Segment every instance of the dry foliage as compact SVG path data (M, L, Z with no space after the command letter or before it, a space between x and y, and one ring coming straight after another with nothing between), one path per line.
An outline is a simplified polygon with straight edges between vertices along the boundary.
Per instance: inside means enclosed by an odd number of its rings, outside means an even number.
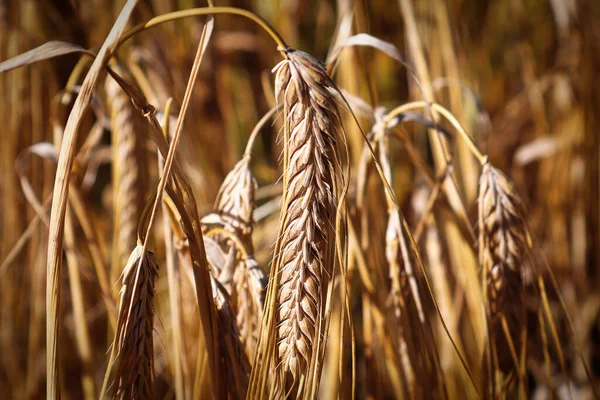
M0 157L0 321L0 388L6 398L119 398L314 399L597 398L600 373L600 285L595 244L600 243L597 113L600 86L594 76L600 65L599 9L593 0L505 2L399 0L395 2L264 2L249 10L248 2L233 0L230 8L212 3L117 0L22 2L0 1L0 123L4 128Z

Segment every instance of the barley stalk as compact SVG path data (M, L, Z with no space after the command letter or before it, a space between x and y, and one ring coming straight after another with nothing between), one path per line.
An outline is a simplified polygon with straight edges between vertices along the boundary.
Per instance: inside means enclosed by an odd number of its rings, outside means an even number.
M388 262L390 282L390 296L392 304L392 309L397 325L398 334L396 342L399 346L398 350L402 364L402 372L409 391L413 388L415 378L413 364L407 349L407 343L402 322L407 317L403 314L409 312L406 303L410 301L410 289L408 285L408 277L403 264L403 253L400 248L400 242L401 240L398 236L401 228L397 226L398 216L392 211L390 214L386 235L386 258ZM415 304L420 307L420 298L417 298Z
M273 295L273 312L270 316L269 337L267 341L267 350L272 356L269 361L275 370L275 392L295 392L298 397L315 395L317 389L322 362L328 315L326 307L332 283L335 252L335 234L334 230L338 193L339 166L336 145L338 131L341 127L339 112L330 91L333 85L322 64L311 56L301 51L286 49L284 59L274 69L276 76L276 97L283 100L284 114L286 121L284 143L284 186L278 238L271 276L273 292L269 291L269 299Z
M92 101L94 90L98 83L101 71L116 47L118 41L133 10L137 4L137 0L127 0L117 19L87 74L69 117L64 131L55 179L51 212L48 243L46 301L47 309L46 334L46 358L47 376L46 393L48 398L60 398L59 369L58 363L59 355L60 323L60 306L61 302L60 287L64 226L69 182L75 154L78 132L81 125L84 113Z
M398 347L398 352L402 366L401 371L410 397L421 396L426 393L430 396L441 396L446 391L443 373L439 364L439 358L430 321L426 318L413 261L413 255L409 249L410 239L402 225L400 213L388 198L388 223L386 233L386 248L385 254L389 268L391 307L395 318L391 328L397 329L397 337L394 341ZM381 166L387 181L392 182L392 172L384 126L381 122L386 111L380 109L376 113L375 136L378 142ZM427 376L428 385L416 384L417 380L415 376L423 377Z

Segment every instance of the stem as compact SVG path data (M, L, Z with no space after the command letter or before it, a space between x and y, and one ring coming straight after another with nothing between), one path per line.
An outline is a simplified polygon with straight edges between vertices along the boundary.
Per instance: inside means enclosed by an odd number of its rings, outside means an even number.
M201 8L195 8L167 13L153 18L144 23L137 25L124 33L121 37L116 47L115 51L126 41L135 35L145 30L161 24L167 22L195 16L223 14L237 15L245 17L255 22L263 28L274 40L281 51L289 47L279 33L262 17L250 11L232 7L203 7ZM86 57L82 57L75 66L70 75L66 87L70 88L74 87L83 73L85 67L89 64L90 60Z
M163 213L163 227L165 247L165 254L167 270L170 316L172 327L172 333L171 337L173 348L173 363L175 382L175 396L176 400L181 400L185 399L185 389L183 367L183 336L182 334L183 324L180 305L181 300L180 291L180 273L173 242L173 234L170 223L168 212L168 207L163 201L162 205ZM163 131L166 139L168 142L169 122L169 117L173 99L171 96L166 103L164 112ZM164 160L159 151L158 156L158 163L160 171L164 169Z
M289 48L281 36L265 19L258 15L247 10L231 7L203 7L184 10L168 13L155 17L144 23L138 25L123 34L120 39L118 46L122 44L127 40L138 33L157 25L167 22L189 17L207 15L226 14L243 16L255 22L263 28L274 40L281 50Z
M256 138L258 134L265 124L269 120L273 117L275 113L281 110L283 104L278 104L280 105L274 107L265 114L259 121L255 126L252 132L249 137L244 153L243 157L251 158L252 149Z
M67 90L72 90L76 86L79 81L81 76L84 72L85 68L94 60L87 57L81 57L71 72L71 73L65 86Z
M211 383L214 398L221 399L224 395L225 388L219 385L223 372L220 359L217 353L219 347L216 324L214 303L202 300L207 298L206 294L210 292L210 282L203 274L209 273L205 257L202 239L195 225L190 230L198 247L197 252L198 262L194 262L193 269L196 286L196 297L206 343L207 353L210 360L211 370L210 368ZM167 154L165 158L161 177L151 209L143 240L142 253L146 251L151 233L151 229L157 214L157 210L162 198L174 167L177 178L179 168L175 160L175 153L180 140L183 125L201 63L212 32L213 24L211 19L204 27L199 42L196 54L188 80L172 140L169 145ZM151 117L152 123L157 123L153 114L154 108L146 108L143 112L146 117ZM162 129L158 125L159 140L164 140ZM194 203L193 196L189 201ZM138 270L141 263L141 258L138 265Z
M473 155L477 158L481 165L484 165L487 161L487 156L482 153L478 148L471 137L456 119L451 112L442 106L436 103L428 103L424 101L415 101L400 106L394 109L386 115L384 121L386 126L394 118L404 112L411 110L431 107L435 111L442 115L451 123L461 136L468 146Z
M225 229L221 228L213 228L206 232L205 235L207 237L211 237L217 235L222 235L226 237L234 243L237 249L240 253L243 259L247 259L249 255L248 252L242 243L239 238L229 231Z

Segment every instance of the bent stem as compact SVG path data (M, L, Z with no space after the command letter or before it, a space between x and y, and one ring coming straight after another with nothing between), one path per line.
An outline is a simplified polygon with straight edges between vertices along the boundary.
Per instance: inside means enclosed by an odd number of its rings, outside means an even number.
M449 121L458 132L463 140L465 141L473 155L477 158L481 165L484 165L487 161L487 157L478 148L471 137L457 120L451 112L439 104L437 103L430 103L423 101L415 101L397 107L387 114L384 120L385 126L401 113L411 110L418 109L427 109L429 107L443 116Z
M226 14L243 16L255 22L273 38L279 48L283 50L288 47L279 33L262 17L250 11L232 7L202 7L168 13L155 17L144 23L138 25L123 34L117 46L122 45L125 41L137 34L145 30L163 23L189 17L208 15Z
M249 255L247 250L238 237L227 230L222 228L213 228L206 232L205 235L207 237L211 237L217 235L221 235L226 237L233 242L236 248L240 253L243 259L247 259Z
M250 159L253 147L257 136L260 131L269 120L278 112L283 108L283 104L279 104L268 111L259 121L254 128L249 137L244 153L243 157Z
M121 37L116 46L115 51L125 42L137 34L141 32L161 24L186 18L207 15L227 14L243 16L255 22L271 36L278 46L278 50L282 51L288 48L287 44L279 33L262 17L250 11L233 7L202 7L172 12L157 16L126 31ZM78 62L70 74L66 87L70 88L74 87L85 70L90 61L87 57L82 57Z
M442 315L438 304L433 292L429 277L419 253L417 244L411 232L405 217L401 210L400 205L390 184L386 178L382 166L378 160L372 145L367 135L361 126L356 115L340 89L336 89L342 98L343 102L350 113L354 122L358 128L372 158L378 174L384 186L386 195L388 196L393 206L396 211L401 224L410 241L411 249L416 259L418 267L423 274L427 289L443 328L455 351L476 393L478 398L481 398L478 387L468 366L465 359L454 340ZM431 104L424 102L415 102L403 105L397 108L407 107L411 104L419 104L413 108L427 108ZM395 116L390 113L384 120L384 128ZM487 162L487 157L482 157L483 163ZM400 110L396 115L409 109Z

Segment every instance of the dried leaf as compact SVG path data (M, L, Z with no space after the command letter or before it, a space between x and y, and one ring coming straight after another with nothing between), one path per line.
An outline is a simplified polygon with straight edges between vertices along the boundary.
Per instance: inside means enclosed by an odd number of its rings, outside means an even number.
M10 70L60 56L76 53L81 53L93 57L97 57L94 53L79 46L71 43L60 41L50 41L40 46L0 63L0 73L6 72Z
M327 61L327 65L336 63L339 55L344 48L353 46L372 47L386 54L403 65L408 66L397 47L390 43L365 33L360 33L350 37L343 43L335 48L331 53Z
M116 47L119 39L138 0L128 0L120 14L86 76L69 117L65 128L55 180L51 213L48 244L46 301L47 305L46 342L47 354L47 398L60 398L58 357L60 293L60 276L62 257L64 223L68 193L69 180L76 150L77 136L84 113L88 108L92 99L102 71Z

